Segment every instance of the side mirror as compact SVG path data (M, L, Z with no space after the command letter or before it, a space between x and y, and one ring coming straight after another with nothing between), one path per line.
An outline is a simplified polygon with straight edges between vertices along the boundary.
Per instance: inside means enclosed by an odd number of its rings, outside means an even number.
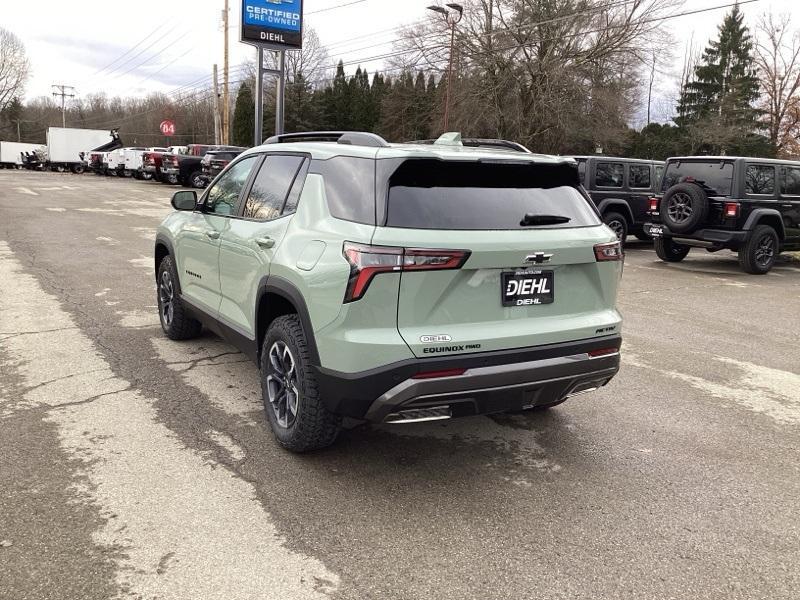
M174 209L178 211L191 211L195 210L197 203L197 195L195 191L180 191L175 192L171 200L171 203Z

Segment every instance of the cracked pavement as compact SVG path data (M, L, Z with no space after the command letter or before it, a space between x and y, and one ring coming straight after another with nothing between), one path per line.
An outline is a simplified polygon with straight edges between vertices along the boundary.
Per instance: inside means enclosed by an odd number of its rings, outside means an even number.
M347 431L333 449L307 456L293 456L278 448L263 420L257 367L212 334L181 344L164 339L158 325L153 277L142 261L152 253L152 231L168 208L171 189L160 184L64 174L0 171L0 542L0 597L16 600L130 598L153 599L581 598L792 599L800 597L800 353L800 263L784 261L766 278L742 275L732 254L693 252L683 264L662 265L648 245L634 242L629 247L620 298L625 338L622 372L606 389L566 403L548 414L503 415L397 427L360 427Z

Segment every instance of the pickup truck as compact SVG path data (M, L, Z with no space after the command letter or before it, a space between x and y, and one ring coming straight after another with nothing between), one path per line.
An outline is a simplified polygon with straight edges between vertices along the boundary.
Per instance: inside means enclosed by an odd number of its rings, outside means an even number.
M205 187L206 182L203 176L202 159L209 151L234 151L243 152L245 148L230 146L215 146L192 144L189 148L188 154L163 154L161 169L163 174L162 181L173 184L177 183L186 187L201 188Z
M241 154L242 150L225 150L223 151L208 151L202 160L202 176L205 187L235 158Z
M149 152L154 153L154 152L163 153L168 151L168 148L154 147L149 148L126 148L124 154L124 169L128 172L136 179L141 180L151 180L153 177L153 173L144 170L144 155Z
M143 153L142 161L143 165L142 172L148 174L154 179L165 183L178 184L177 177L166 177L162 172L162 168L163 156L167 154L176 155L186 154L189 148L185 146L173 146L167 148L165 152L156 150Z

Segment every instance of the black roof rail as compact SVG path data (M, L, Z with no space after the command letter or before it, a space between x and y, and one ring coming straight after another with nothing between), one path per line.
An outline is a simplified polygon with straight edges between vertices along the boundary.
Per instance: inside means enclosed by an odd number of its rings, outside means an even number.
M523 145L516 142L500 139L478 138L461 138L460 145L464 147L471 147L476 148L481 147L486 148L503 149L526 153L531 153L531 151ZM405 142L408 144L413 144L434 145L437 140L420 140Z
M390 147L385 139L375 134L367 132L323 131L316 132L307 132L283 134L270 137L265 142L265 144L270 144L300 142L306 141L329 142L335 142L340 144L373 147Z

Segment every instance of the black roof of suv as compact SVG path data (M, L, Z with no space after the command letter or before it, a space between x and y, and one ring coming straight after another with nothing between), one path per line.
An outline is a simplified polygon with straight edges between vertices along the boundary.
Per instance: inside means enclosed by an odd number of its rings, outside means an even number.
M689 156L668 159L659 193L651 212L653 223L646 226L646 231L657 238L656 249L663 261L678 262L687 255L691 247L703 247L712 252L727 249L738 252L741 266L747 273L762 274L768 272L774 264L776 256L784 250L800 249L800 162L746 157L712 156Z

